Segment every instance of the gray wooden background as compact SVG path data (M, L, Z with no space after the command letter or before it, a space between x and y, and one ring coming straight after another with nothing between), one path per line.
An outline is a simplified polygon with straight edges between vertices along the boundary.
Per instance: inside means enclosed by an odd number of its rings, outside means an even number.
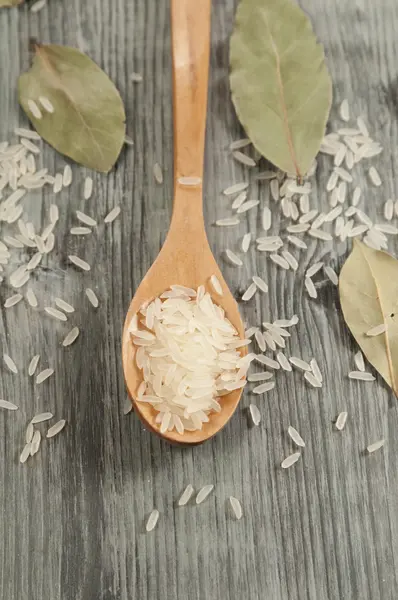
M290 352L308 359L317 355L326 382L320 391L305 386L301 375L278 373L276 389L256 400L263 418L259 428L252 427L246 410L253 398L247 391L233 420L213 441L193 449L173 448L146 432L134 415L123 416L125 394L120 357L121 327L132 294L161 247L170 217L172 202L172 115L169 4L168 0L49 0L48 7L35 16L24 7L0 11L0 139L10 139L15 126L28 124L16 101L17 76L29 66L29 38L80 47L105 69L120 90L126 106L128 131L136 145L125 149L110 176L94 175L95 193L85 204L81 199L85 170L74 165L74 184L55 199L61 211L55 250L37 272L33 286L42 307L58 294L79 308L66 327L24 304L0 313L0 348L14 357L21 372L16 377L1 366L0 396L20 405L18 413L0 412L0 597L9 600L259 600L393 600L398 596L398 402L379 378L372 384L347 380L356 348L342 320L335 287L319 278L319 298L311 301L303 288L303 269L326 253L327 244L311 240L298 275L283 272L252 249L240 270L222 263L227 280L238 297L256 271L270 283L270 294L256 298L243 308L249 324L299 314L300 322L290 341ZM371 188L360 168L355 179L363 189L367 213L381 217L383 201L396 194L398 83L398 3L393 0L301 0L325 49L334 84L334 106L331 116L332 129L339 126L336 108L346 96L355 115L364 114L372 135L384 145L384 153L373 161L383 177L383 188ZM229 143L242 135L230 99L228 76L228 44L235 8L235 0L214 0L205 189L205 211L211 245L220 262L224 247L236 248L243 234L260 223L259 214L252 210L236 230L216 230L212 222L229 214L230 201L220 194L227 185L255 175L233 161L227 151ZM18 461L28 420L43 409L68 420L66 431L52 441L43 441L40 452L23 467ZM122 215L115 223L83 240L68 235L78 207L101 219L117 202L123 205ZM196 487L213 482L216 490L203 505L176 509L176 501L188 481ZM296 427L307 442L301 461L289 471L280 470L280 461L295 449L285 432L290 423ZM56 371L54 377L37 389L27 375L27 363L36 351ZM53 194L47 190L33 194L23 204L37 225L46 221ZM326 208L325 182L330 170L330 159L322 157L317 175L318 205ZM92 272L84 274L67 265L66 256L73 251L93 264ZM64 350L59 344L72 322L83 329L76 345ZM64 167L65 159L45 145L43 164L53 170ZM326 259L338 269L347 253L347 244L333 245ZM230 494L241 500L245 517L235 521L226 502ZM154 506L162 513L156 531L145 535L145 521ZM337 413L346 408L350 414L346 430L339 434L332 426ZM369 457L363 453L368 444L383 437L387 438L385 449ZM101 303L95 311L83 295L87 284L97 290ZM165 185L155 185L151 169L156 160L164 167ZM252 183L251 195L268 202L268 186ZM133 70L144 75L141 85L129 81ZM12 291L3 283L0 290L1 303ZM24 252L14 251L12 260L17 264Z

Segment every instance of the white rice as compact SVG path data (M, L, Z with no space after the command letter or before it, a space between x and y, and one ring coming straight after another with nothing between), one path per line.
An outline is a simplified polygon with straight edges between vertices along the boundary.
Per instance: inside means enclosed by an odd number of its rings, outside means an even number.
M9 370L15 374L19 373L16 365L12 358L7 354L3 354L3 359L5 363Z
M90 228L86 227L72 227L70 230L70 234L73 235L86 235L92 233L92 231Z
M397 235L398 233L398 228L390 224L374 224L374 229L379 232L386 233L384 234Z
M352 379L367 381L373 381L376 379L375 378L372 374L368 372L356 371L351 371L348 375L349 378Z
M227 196L235 194L243 191L247 189L249 185L249 184L245 182L241 182L230 186L223 191L223 194Z
M24 128L15 128L14 131L15 135L26 138L39 141L41 140L41 136L35 131Z
M61 344L65 347L72 345L79 335L80 332L78 327L74 327L66 336Z
M305 223L304 224L300 224L292 225L289 226L285 229L290 233L300 233L307 232L311 226Z
M29 376L33 376L36 370L40 359L40 355L35 355L31 360L28 367L28 372Z
M163 182L163 174L161 166L157 163L155 163L153 167L153 172L155 180L158 184L162 184Z
M338 285L338 277L337 273L333 270L333 268L329 266L325 266L324 269L325 274L334 285Z
M25 440L26 444L29 444L32 440L34 433L34 427L32 423L30 422L27 427L25 434Z
M264 355L260 354L255 357L257 361L266 366L269 368L277 370L280 369L280 364L276 361Z
M14 306L19 303L22 299L23 298L22 294L18 293L10 297L5 301L4 306L6 308L8 308Z
M58 434L64 428L66 424L66 419L62 419L58 421L58 422L48 429L46 436L47 438L51 438Z
M356 187L353 194L352 200L352 204L353 206L357 206L359 203L361 195L361 189L358 187Z
M13 411L18 410L18 406L8 401L4 400L0 400L0 408Z
M393 217L394 213L394 202L392 199L388 199L385 203L384 208L384 216L387 221L391 221Z
M85 200L87 200L92 196L93 188L93 180L91 177L87 176L85 179L84 183L84 187L83 194Z
M230 495L229 499L232 509L237 520L241 519L243 514L241 504L238 499Z
M199 177L179 177L178 179L178 183L183 186L191 187L192 186L197 186L201 184L203 180Z
M249 409L253 424L257 427L260 423L261 419L261 414L257 406L253 404L250 404Z
M33 116L34 117L39 120L42 118L42 114L38 106L34 100L30 99L28 99L27 103L29 110Z
M297 446L301 447L305 447L305 443L302 437L301 436L295 428L289 425L288 429L288 433L291 438Z
M46 368L48 369L45 369L38 374L36 378L36 384L40 384L50 377L54 372L54 369L50 368Z
M277 354L277 359L281 366L285 371L292 371L292 368L289 362L289 361L283 352L279 351Z
M254 335L255 337L255 339L259 347L262 352L265 352L267 347L264 337L260 330L257 330Z
M233 264L237 266L242 266L243 264L242 260L233 252L229 249L227 249L226 248L225 253L229 261Z
M85 292L88 299L94 308L97 308L99 305L99 301L97 296L94 291L90 288L86 288Z
M229 148L231 151L243 148L249 145L250 145L251 142L249 138L243 138L234 141L230 144Z
M286 261L292 270L297 271L299 265L298 262L294 256L287 250L283 250L282 252L282 256Z
M55 194L59 193L62 189L63 185L63 178L62 174L58 173L57 173L55 177L54 186L53 185L53 190Z
M97 225L97 221L88 215L78 210L76 212L77 219L86 225L87 225L91 227L95 227Z
M262 394L272 390L275 386L275 382L266 381L266 382L261 384L257 386L252 390L254 394ZM279 363L275 363L278 364L278 369L279 367ZM271 360L273 359L268 359Z
M313 375L313 373L306 371L304 374L304 378L314 387L322 387L322 382Z
M45 412L37 414L32 418L31 422L32 424L36 424L49 420L53 418L53 414L50 412Z
M275 202L279 200L280 193L279 188L279 181L276 179L272 179L270 183L270 186L271 196Z
M45 7L47 3L47 0L38 0L32 5L31 6L30 11L33 13L37 13Z
M284 269L289 269L290 266L286 259L279 255L275 254L272 254L271 253L270 258L274 263L278 265Z
M297 237L293 235L288 235L287 237L288 241L294 245L296 247L302 249L307 249L307 245L301 240Z
M346 155L347 149L345 145L341 144L338 151L335 156L334 159L334 165L338 167L339 166L342 164Z
M221 284L219 280L215 274L213 274L210 278L210 282L212 286L215 293L221 296L223 295L223 292Z
M242 301L248 301L253 297L257 290L257 287L255 283L251 283L245 292L242 297Z
M268 231L270 229L272 222L272 214L269 208L264 206L262 214L262 227L264 231Z
M61 321L67 321L67 317L64 313L59 310L52 307L45 307L44 309L46 313L53 317L54 318Z
M307 269L306 274L305 272L306 277L311 277L320 271L324 265L324 263L322 262L318 262L316 263Z
M375 167L372 166L369 170L368 174L371 182L377 187L381 186L382 182L379 174Z
M21 139L21 144L28 150L34 154L40 154L40 148L29 140L30 139L24 138Z
M30 306L35 308L36 307L38 306L38 302L36 297L32 289L30 288L29 287L26 293L26 298Z
M147 521L146 526L146 530L147 532L151 532L156 526L159 518L159 512L157 509L153 509Z
M295 356L289 358L290 363L300 369L304 371L311 371L311 366L305 361L297 357L293 357Z
M349 100L345 99L341 102L339 113L340 111L340 116L343 121L348 122L350 119L350 113L348 101Z
M216 221L216 225L221 227L234 226L238 225L240 222L239 218L235 217L230 217L226 218L220 219Z
M326 214L324 218L324 222L331 222L335 220L341 213L343 209L342 206L337 206L334 208Z
M365 372L365 366L364 357L361 351L360 350L354 355L354 359L355 365L359 371Z
M302 453L298 452L291 455L284 459L282 463L281 462L281 467L284 469L288 468L294 464L298 461Z
M336 186L338 181L338 174L334 171L333 171L330 176L328 180L326 188L328 192L329 192L335 189Z
M268 291L268 286L266 282L261 278L258 276L254 275L252 278L253 282L257 287L260 290L265 293L269 292Z
M104 219L104 223L108 224L113 222L119 215L121 211L121 207L119 205L115 207L106 215L106 216Z
M196 497L196 504L198 505L202 503L208 496L214 488L214 485L210 484L212 485L207 485L201 488L198 493Z
M74 255L69 255L68 258L74 265L82 269L82 270L89 271L91 267L90 266L87 262L78 257Z
M311 278L309 277L305 277L305 286L310 297L316 299L317 297L317 292L314 284Z
M232 209L235 210L239 209L242 204L244 203L247 198L247 192L241 192L235 199L232 204Z
M250 246L252 234L251 233L247 233L243 236L242 240L242 244L241 246L242 252L246 253L248 250Z
M184 506L188 503L192 496L194 492L194 488L193 488L192 484L188 484L178 501L178 506Z
M348 183L351 183L353 180L353 178L351 174L345 169L341 167L335 167L334 172L339 177L344 181Z
M321 382L323 381L323 377L319 367L318 363L315 358L312 358L310 362L310 366L313 374L317 380Z
M380 449L384 446L385 442L385 440L383 439L369 445L367 448L367 452L370 454Z
M143 77L141 74L134 72L133 72L130 77L131 81L135 83L140 83L143 81Z
M326 241L330 241L333 239L331 234L319 229L310 229L308 232L309 235L315 238L320 239Z
M38 452L40 446L41 440L41 435L39 430L35 430L34 433L31 443L31 449L30 453L32 457L33 456Z
M272 378L274 374L264 371L266 372L255 373L248 376L248 380L249 382L266 381Z
M29 458L31 450L31 443L27 443L23 449L19 459L21 464L25 463L28 458Z
M72 170L69 164L64 167L63 178L63 187L67 187L71 185L72 181Z
M238 150L239 151L233 151L232 154L235 160L246 166L252 167L256 166L256 164L255 160L248 156Z
M340 412L338 416L335 425L336 429L337 429L340 431L344 429L345 425L347 420L348 414L347 412Z
M366 334L368 337L372 337L377 336L381 334L385 333L386 329L387 328L385 323L383 323L381 324L376 326L367 331Z

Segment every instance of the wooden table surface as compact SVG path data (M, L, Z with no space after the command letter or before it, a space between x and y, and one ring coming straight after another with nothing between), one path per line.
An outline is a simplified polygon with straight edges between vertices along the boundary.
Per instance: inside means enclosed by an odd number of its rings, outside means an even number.
M0 597L9 600L304 600L393 600L398 596L398 401L378 376L375 384L348 380L357 348L342 320L336 288L320 276L318 300L311 300L304 290L303 274L308 265L323 258L338 270L350 246L310 241L297 274L283 271L252 248L240 269L227 265L221 257L225 247L238 248L243 233L260 226L260 212L249 211L238 228L214 228L215 219L230 215L230 200L220 194L231 182L251 181L250 194L268 204L269 186L253 181L257 169L248 170L231 159L227 145L243 135L230 100L228 73L228 44L235 8L235 0L214 0L205 185L205 211L211 245L238 299L255 273L267 279L270 294L257 296L242 309L249 324L298 314L300 321L289 342L289 353L308 359L316 355L324 375L323 389L308 388L300 373L278 373L276 389L256 399L247 391L234 418L216 438L199 448L173 448L145 431L135 415L122 415L126 397L120 358L122 320L135 289L163 243L171 214L173 157L169 0L49 0L48 6L36 15L23 8L0 11L0 139L10 139L15 126L28 124L16 101L17 76L29 67L29 38L78 47L86 52L113 78L125 102L128 130L136 145L124 149L116 168L107 176L94 174L94 196L84 204L81 185L87 170L73 165L74 183L55 198L48 188L24 201L26 212L38 226L47 222L49 205L55 200L61 211L54 250L36 272L33 287L40 301L37 311L23 303L0 314L1 349L14 357L21 372L16 376L1 366L0 396L20 405L19 412L0 412ZM330 128L341 127L337 107L346 96L354 116L363 114L373 137L382 143L385 151L372 161L384 179L381 189L370 186L363 166L355 170L355 181L363 190L362 208L380 220L385 199L398 196L396 183L398 94L398 3L394 0L301 0L325 49L335 88ZM25 465L18 464L26 425L34 413L46 410L68 421L65 431L52 441L43 441L40 452ZM121 217L111 226L100 225L91 237L78 240L67 232L77 222L73 212L80 207L100 220L118 202L122 207ZM176 508L176 500L189 481L197 489L212 482L216 489L203 505ZM79 307L66 325L45 316L43 309L57 294ZM281 460L295 449L285 430L292 423L307 442L300 462L288 471L280 470ZM34 353L41 353L41 365L55 367L55 375L38 388L27 375L27 364ZM327 156L320 160L312 203L326 209L329 201L324 191L331 164ZM42 163L53 171L64 168L66 160L44 144ZM66 350L59 344L73 322L83 329L78 342ZM93 265L86 275L67 264L66 255L75 252ZM230 494L241 500L245 516L239 522L234 519L227 501ZM154 506L161 512L157 529L146 535L144 523ZM263 416L259 427L253 427L248 416L249 402L256 402ZM339 434L332 423L342 409L350 413L345 431ZM384 437L386 448L368 457L364 453L367 444ZM88 285L100 296L100 308L93 309L83 294ZM156 160L164 168L164 185L156 184L151 171ZM279 209L272 203L274 233L279 231ZM0 288L1 302L13 292L6 282ZM14 267L25 256L23 251L12 251ZM143 83L131 83L131 72L143 73ZM391 238L389 249L398 253L398 244Z

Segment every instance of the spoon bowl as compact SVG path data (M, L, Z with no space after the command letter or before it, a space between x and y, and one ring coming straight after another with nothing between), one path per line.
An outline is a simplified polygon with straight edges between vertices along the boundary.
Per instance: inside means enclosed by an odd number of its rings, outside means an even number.
M159 255L139 286L128 310L122 338L122 358L127 389L135 410L147 428L169 442L188 445L201 443L215 435L228 421L237 407L243 390L235 390L221 398L221 412L209 414L209 422L204 424L201 430L187 431L182 435L174 430L161 433L155 421L157 413L150 404L137 401L138 388L143 379L142 372L138 369L134 357L135 350L129 330L130 323L143 304L154 299L175 284L196 289L203 284L215 303L221 307L241 338L244 338L244 328L237 305L222 275L209 246L204 225L203 212L202 183L210 38L210 0L171 0L174 108L174 199L172 220L168 235ZM223 295L215 294L209 280L215 274L221 284ZM240 349L242 356L246 353L246 347Z

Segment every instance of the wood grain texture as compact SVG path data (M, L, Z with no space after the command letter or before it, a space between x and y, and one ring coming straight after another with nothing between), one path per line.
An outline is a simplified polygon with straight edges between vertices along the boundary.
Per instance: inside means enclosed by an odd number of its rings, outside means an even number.
M16 78L29 64L29 38L80 47L105 69L119 88L126 106L129 134L135 139L135 148L125 148L116 169L108 176L95 175L95 194L85 205L81 199L85 170L74 166L74 184L55 199L62 210L54 252L38 271L33 285L42 306L57 294L80 307L67 326L21 304L0 314L1 349L15 358L21 373L16 377L1 365L0 396L20 405L18 413L0 413L0 597L15 600L155 600L260 599L281 600L394 600L398 591L398 429L397 402L379 377L375 385L347 380L356 347L342 321L336 290L325 281L315 302L303 291L303 269L323 256L338 268L346 256L347 244L335 245L327 255L324 244L311 240L298 276L284 272L252 250L239 270L225 264L221 257L225 247L237 248L243 234L260 223L259 214L250 210L237 230L216 230L212 224L229 211L230 200L220 195L226 185L249 178L251 195L268 203L268 187L254 183L254 176L230 158L227 145L242 134L231 104L228 77L228 43L235 8L233 0L214 0L205 179L205 214L210 243L231 288L239 298L254 272L268 280L270 292L245 305L244 316L250 324L298 313L300 322L289 343L289 351L306 359L316 354L326 381L322 390L308 389L299 373L278 374L276 390L256 400L262 412L261 427L251 428L246 409L253 399L247 391L238 412L223 432L206 445L190 449L173 448L145 431L136 416L122 416L125 393L120 358L122 322L132 295L163 244L171 213L172 183L172 125L169 2L165 0L73 0L49 0L48 8L33 16L26 7L0 11L0 139L8 139L15 126L27 124L16 103ZM354 114L364 114L372 134L384 144L385 152L374 161L384 181L382 189L369 187L365 167L356 171L369 215L381 217L384 199L398 196L395 178L398 149L397 45L398 6L395 0L301 0L325 49L334 84L334 108L330 120L337 122L337 105L347 96ZM23 467L18 464L26 423L35 411L50 410L69 421L62 435L44 443L39 453ZM86 239L74 239L68 233L79 207L101 218L118 202L124 208L120 219ZM212 482L217 487L203 505L176 508L176 501L188 481L197 488ZM278 465L294 449L286 434L289 423L297 427L307 444L300 462L285 473ZM34 353L41 352L41 364L54 366L56 375L38 388L27 375L27 364ZM53 195L47 190L23 202L36 225L44 224ZM327 208L325 187L330 161L321 157L316 183L319 206ZM65 257L73 251L94 265L86 275L68 266ZM72 323L82 327L82 337L66 351L59 344ZM241 500L245 517L236 523L226 502L230 494ZM66 161L46 146L42 163L59 170ZM363 455L367 444L382 437L388 440L385 449L369 457ZM145 535L145 521L154 506L161 514L157 529ZM332 422L343 408L350 414L345 432L335 432ZM101 306L95 311L85 299L84 288L89 285L99 294ZM153 180L152 167L157 160L163 167L166 181L162 187ZM133 84L128 77L133 70L144 74L143 84ZM0 295L1 303L12 291L2 283ZM280 220L273 204L275 232ZM392 239L389 249L398 254L398 246ZM12 254L17 265L20 253Z

